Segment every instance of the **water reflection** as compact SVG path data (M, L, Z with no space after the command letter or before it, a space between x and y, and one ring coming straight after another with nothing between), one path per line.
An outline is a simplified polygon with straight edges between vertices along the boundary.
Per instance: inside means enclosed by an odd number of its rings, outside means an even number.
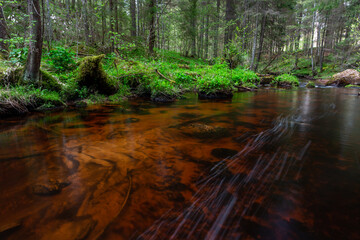
M326 238L339 239L346 235L352 238L360 238L357 224L359 216L360 180L359 156L360 122L359 99L348 89L306 89L293 91L264 90L256 92L236 94L232 100L222 102L198 101L195 95L170 105L157 105L141 102L131 102L125 107L116 106L94 107L84 110L31 116L27 118L0 120L0 214L7 217L0 218L0 238L15 239L23 238L34 239L237 239L311 239ZM39 194L39 185L41 190L49 194Z

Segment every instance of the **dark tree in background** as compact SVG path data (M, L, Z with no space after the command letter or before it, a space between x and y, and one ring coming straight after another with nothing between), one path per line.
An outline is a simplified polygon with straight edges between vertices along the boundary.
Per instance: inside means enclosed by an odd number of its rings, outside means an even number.
M30 16L30 28L29 26L30 34L29 48L28 55L25 70L24 76L24 80L30 82L34 82L39 81L40 71L40 67L42 52L43 39L42 35L41 12L39 0L27 0L29 16Z
M149 0L149 38L149 51L151 55L154 51L156 36L155 22L156 16L156 0Z

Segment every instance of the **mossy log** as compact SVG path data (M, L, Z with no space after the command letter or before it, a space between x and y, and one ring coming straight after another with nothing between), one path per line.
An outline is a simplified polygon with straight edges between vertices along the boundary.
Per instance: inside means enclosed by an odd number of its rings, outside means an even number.
M80 87L86 87L90 90L95 92L96 91L102 94L110 95L116 93L116 87L110 83L109 77L105 72L101 63L101 62L105 55L98 55L100 56L85 57L80 64L79 69L78 81Z

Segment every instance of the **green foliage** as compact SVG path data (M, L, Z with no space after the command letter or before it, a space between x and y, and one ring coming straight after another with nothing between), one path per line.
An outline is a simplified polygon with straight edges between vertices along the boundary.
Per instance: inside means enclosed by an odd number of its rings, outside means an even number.
M307 89L308 88L315 88L316 86L314 82L310 81L306 84Z
M219 92L231 92L233 89L233 83L231 80L229 73L230 70L226 70L221 68L213 68L211 72L210 70L205 76L198 80L196 85L199 92L204 92L205 94L209 94Z
M232 75L231 78L235 85L241 85L247 83L258 84L260 83L260 79L256 74L255 72L248 70L237 68L232 71Z
M0 89L0 102L2 103L0 107L0 114L13 113L23 113L42 105L53 106L51 107L64 105L63 101L61 100L60 95L56 92L51 91L44 89L39 89L32 85L27 86L13 86L6 88Z
M68 50L63 47L56 47L55 49L51 50L48 54L49 62L52 68L54 68L57 73L73 70L75 68L75 64L76 64L74 59L75 53L74 53L70 50Z
M360 88L360 86L358 85L348 84L350 85L346 85L345 88Z
M151 90L151 98L154 99L164 96L168 97L166 98L171 98L175 99L179 96L180 90L173 85L173 84L168 81L156 78L154 79L153 79L149 85L149 86Z
M299 81L297 77L290 74L284 74L277 76L271 83L272 85L281 86L290 86L294 87L295 86L299 86Z
M28 48L26 47L22 47L24 48L16 48L10 51L9 55L9 59L12 64L17 65L24 65L26 63L28 52Z
M41 69L40 71L41 77L40 82L40 86L45 89L53 91L58 91L58 92L62 90L62 86L61 85L56 78L52 76L49 72L46 71Z

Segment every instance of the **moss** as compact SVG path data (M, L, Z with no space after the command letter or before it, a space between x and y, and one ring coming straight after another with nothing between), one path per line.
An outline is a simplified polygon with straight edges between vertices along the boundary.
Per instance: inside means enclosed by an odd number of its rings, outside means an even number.
M350 84L345 86L347 88L360 88L360 85L356 85Z
M40 84L39 84L42 88L47 89L53 91L61 91L62 89L62 87L58 80L54 77L48 72L44 70L40 70L40 77L41 75Z
M273 85L275 85L279 87L294 87L299 86L299 81L297 77L290 74L283 74L278 76L270 83Z
M310 81L310 83L309 81L306 85L307 88L315 88L316 87L315 83Z
M19 67L17 68L8 68L4 73L4 77L2 80L2 85L10 85L15 86L13 85L18 85L22 84L23 77L22 79L22 77L24 73L24 69L23 67Z
M100 56L85 57L81 63L79 67L79 71L78 80L80 88L86 86L89 90L94 92L97 91L102 94L110 95L116 93L116 89L114 85L110 83L110 78L105 72L101 63L101 62L105 55L98 55Z

